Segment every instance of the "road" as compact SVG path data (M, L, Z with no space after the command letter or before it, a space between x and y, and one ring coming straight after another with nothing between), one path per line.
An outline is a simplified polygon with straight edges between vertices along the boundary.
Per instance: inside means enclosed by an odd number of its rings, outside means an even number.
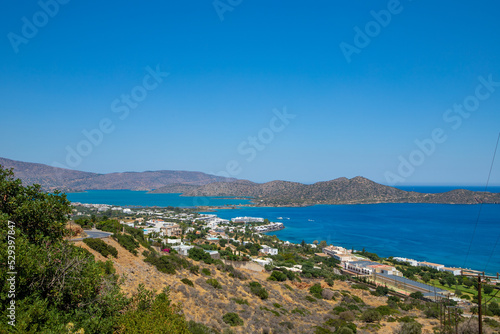
M113 233L101 231L96 229L91 229L93 230L84 230L84 231L87 235L86 239L87 238L105 238L111 236ZM78 238L74 239L71 239L71 241L80 241L84 239L85 238Z

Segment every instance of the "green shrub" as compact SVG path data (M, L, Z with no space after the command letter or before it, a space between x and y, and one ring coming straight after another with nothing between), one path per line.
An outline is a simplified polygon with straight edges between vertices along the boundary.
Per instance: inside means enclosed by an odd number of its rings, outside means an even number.
M375 289L375 293L379 296L384 296L388 294L389 290L386 286L377 286L376 291Z
M284 284L284 287L289 290L292 291L294 291L294 289L290 286L288 284Z
M217 289L221 289L222 287L222 285L215 279L209 279L205 282L208 284Z
M280 271L273 271L268 280L280 281L286 281L287 279L287 275Z
M326 328L320 326L316 326L314 327L315 329L314 334L332 334L335 333L330 330Z
M148 258L144 259L144 262L149 263L153 265L161 272L171 274L175 274L177 269L182 269L180 268L189 269L192 265L184 258L174 254L168 255L158 256L155 254L151 254Z
M348 304L347 306L349 310L355 311L359 311L360 309L357 305L353 304Z
M356 289L367 290L368 292L369 288L366 286L361 284L353 284L352 283L351 288Z
M241 326L245 323L244 322L239 316L237 313L229 312L231 313L227 313L222 317L223 321L233 327L236 326Z
M192 281L187 278L183 278L182 280L181 278L181 282L183 282L183 283L192 287L194 287L194 285Z
M382 316L377 310L373 309L368 309L364 311L361 316L361 320L368 323L371 323L380 321L382 318Z
M114 235L113 233L113 238L123 247L133 254L137 256L138 252L137 251L140 245L139 242L134 239L134 237L128 234L123 234L115 233Z
M203 268L201 271L201 273L207 276L211 276L211 273L209 269L207 268Z
M205 325L191 320L191 321L188 322L188 328L190 333L193 334L219 334L219 332Z
M310 287L309 291L314 297L318 299L322 299L322 295L321 294L323 289L322 289L320 284L318 283L317 283Z
M379 312L382 316L391 315L397 313L399 313L399 311L392 309L388 306L387 305L383 305L376 308L377 312Z
M205 263L210 264L214 263L214 261L211 257L210 254L206 253L204 250L200 248L195 247L188 250L188 257L196 261L204 261Z
M271 310L266 307L261 306L260 309L263 310L273 313L276 317L280 317L281 315L280 313L274 310Z
M307 301L312 302L317 302L317 299L309 295L308 294L305 298Z
M413 309L413 304L409 303L399 303L398 305L401 309L401 310L405 311L409 311Z
M340 334L353 334L356 332L353 332L351 328L347 327L343 327L335 333Z
M277 303L273 303L273 306L277 308L281 308L283 306L281 304Z
M86 244L92 249L98 252L105 257L109 255L111 255L116 258L118 254L118 252L116 248L108 244L102 240L100 239L86 238L82 241Z
M246 299L236 298L232 298L232 300L238 304L243 305L249 305L249 303Z
M168 296L168 292L164 292L156 296L153 291L139 290L137 295L134 298L137 308L131 309L122 315L119 319L115 333L121 334L136 333L187 333L188 329L187 323L181 312L180 306L172 306Z
M339 318L342 320L347 321L353 321L355 320L355 316L353 312L351 311L344 311L339 314Z
M198 274L199 270L199 266L195 265L192 265L189 269L191 273L195 274L196 275Z
M364 304L364 301L359 297L355 295L352 295L351 298L358 303L363 304Z
M398 334L421 334L422 332L422 325L419 323L414 321L414 322L403 323L401 327L394 333Z
M422 292L418 292L420 291L412 293L409 296L412 298L416 299L420 299L420 300L424 298L424 294L423 296Z
M295 308L290 312L293 314L299 314L303 316L305 316L311 313L307 310L303 308L299 308L297 307Z
M254 281L255 282L250 282L249 284L251 292L263 300L267 299L269 296L269 295L265 288L259 283Z
M415 317L407 316L403 316L405 317L398 318L397 321L400 322L404 323L413 322L415 321Z
M337 306L333 308L333 313L338 315L339 314L342 312L347 311L347 309L341 306Z

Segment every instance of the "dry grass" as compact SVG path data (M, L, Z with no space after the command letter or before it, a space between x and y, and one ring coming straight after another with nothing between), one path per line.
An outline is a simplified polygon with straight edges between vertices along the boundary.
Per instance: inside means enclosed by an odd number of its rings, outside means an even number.
M118 249L118 257L113 260L117 273L125 277L123 291L129 295L133 293L141 283L148 289L160 291L167 286L171 286L171 299L176 303L181 303L187 319L203 323L221 331L229 326L222 321L222 316L228 312L237 312L245 322L244 326L231 328L236 333L262 333L264 329L272 333L312 333L314 326L322 325L328 318L333 318L332 309L341 302L338 297L336 301L318 300L314 302L307 301L305 297L309 295L309 288L318 280L306 280L302 284L286 282L283 283L266 281L269 274L240 269L250 280L242 281L235 278L229 277L228 273L217 270L212 266L201 263L195 263L201 268L208 268L212 273L211 278L215 278L222 285L222 289L215 289L206 283L207 277L201 274L196 275L186 270L178 270L177 274L170 275L159 272L155 267L143 261L143 246L138 251L138 256L133 255L122 247L113 239L108 238L102 240ZM369 306L374 307L386 305L387 297L373 297L368 291L352 289L349 284L345 282L335 281L335 285L331 289L335 291L348 291L353 295L360 297ZM355 323L359 328L358 333L392 333L400 325L396 322L381 322L381 328L377 330L360 329L366 324L356 319ZM257 281L269 291L269 299L262 300L251 293L247 283L251 281ZM422 318L422 314L415 310L408 313L420 316L418 321L424 325L424 333L432 333L431 321ZM76 245L87 249L94 255L97 260L106 260L103 256L94 251L82 242L75 242ZM179 281L183 278L187 278L194 282L194 287L188 286ZM307 309L308 314L292 313L295 308ZM247 299L249 305L235 303L234 299ZM287 322L293 323L294 329L289 329L281 324ZM293 292L284 287L285 283L293 287ZM324 288L329 288L325 282L320 282ZM281 304L280 308L275 308L274 303Z

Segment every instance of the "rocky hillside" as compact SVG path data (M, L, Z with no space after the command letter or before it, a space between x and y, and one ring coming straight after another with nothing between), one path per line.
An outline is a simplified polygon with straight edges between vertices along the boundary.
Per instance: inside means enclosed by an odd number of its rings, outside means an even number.
M24 185L40 184L43 189L50 190L58 189L64 191L76 191L109 189L152 190L166 185L181 183L187 185L203 185L214 182L230 182L235 179L226 178L207 174L199 172L163 170L159 171L132 172L101 174L85 172L53 167L43 164L23 162L0 158L0 165L9 168L13 168L16 177L22 180Z
M393 187L385 186L359 176L351 179L341 178L324 182L320 182L310 185L292 182L276 181L260 184L247 181L237 181L229 183L213 183L197 187L180 185L162 187L153 192L182 193L186 196L221 196L252 197L256 205L271 206L285 206L327 204L353 204L376 203L434 203L461 204L500 203L500 195L486 192L476 192L460 189L444 193L428 194L404 191Z
M222 320L223 315L229 312L237 313L245 323L241 326L231 327L232 333L314 333L316 327L343 317L355 323L358 328L357 333L392 333L401 326L400 322L390 321L389 316L376 324L367 323L359 319L363 310L368 308L385 307L388 297L377 297L364 290L353 289L348 282L336 281L333 287L329 287L323 280L317 279L305 280L301 283L293 282L276 282L268 281L269 273L238 269L240 279L214 266L186 259L192 263L200 266L200 272L196 274L186 269L179 270L176 274L167 274L160 272L153 266L144 262L141 254L145 249L141 247L137 256L132 255L111 238L102 239L118 250L117 258L111 258L118 274L124 277L123 290L129 295L136 291L139 285L143 284L145 288L159 291L167 286L171 287L171 298L174 303L180 303L186 318L206 325L220 332L230 327ZM422 311L415 309L409 311L402 311L397 317L409 316L416 317L418 322L423 325L424 333L432 333L432 329L438 322L434 319L426 319ZM269 293L269 298L263 300L251 293L248 283L252 281L259 282ZM312 299L308 289L315 283L319 283L331 294L322 299ZM87 249L100 261L108 260L82 242L77 242L76 245ZM215 279L222 285L217 289L206 283L208 279ZM193 282L193 286L185 285L181 279L187 279ZM351 305L352 311L340 313L347 305ZM210 276L201 273L202 269L208 269ZM334 326L328 328L335 330Z

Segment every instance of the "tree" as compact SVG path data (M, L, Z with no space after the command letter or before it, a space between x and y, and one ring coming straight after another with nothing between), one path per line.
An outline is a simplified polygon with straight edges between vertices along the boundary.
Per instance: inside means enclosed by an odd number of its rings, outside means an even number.
M319 244L319 246L321 249L327 247L327 242L324 240L322 240Z
M28 238L30 242L38 243L39 244L48 241L54 242L62 239L64 235L66 222L68 221L68 215L71 211L70 204L65 195L57 191L51 194L42 192L41 187L38 185L23 187L20 179L15 179L12 170L7 170L0 167L0 194L2 195L0 199L0 211L8 216L8 219L14 222L16 227L20 229L22 234Z
M227 241L226 239L219 239L219 243L221 247L226 247Z
M314 240L313 243L314 245L318 245L319 241L318 243L318 240Z
M415 292L414 292L409 295L411 298L418 299L423 299L424 297L423 293L419 291Z
M172 305L169 296L169 291L167 288L160 294L155 297L146 290L139 289L133 299L137 307L132 309L124 314L120 319L117 333L156 333L189 334L188 325L184 317L181 312L182 308L178 305Z
M23 333L137 333L151 332L157 333L188 334L187 325L179 307L172 306L166 293L161 294L155 299L155 292L139 288L137 296L129 299L122 292L111 261L106 262L96 261L90 252L63 239L67 217L71 207L65 196L57 192L51 193L43 193L39 185L23 187L20 180L14 180L12 171L4 170L0 165L0 249L8 249L7 234L15 236L16 304L16 332ZM8 296L9 284L0 284L0 314L6 315L10 300ZM10 332L13 328L5 321L0 321L0 333ZM6 270L0 270L0 282L6 282L10 275ZM0 263L7 264L8 252L0 252Z
M305 240L302 240L301 245L302 248L305 248L306 244Z
M494 290L494 288L490 285L486 284L483 286L483 290L485 294L491 294Z

